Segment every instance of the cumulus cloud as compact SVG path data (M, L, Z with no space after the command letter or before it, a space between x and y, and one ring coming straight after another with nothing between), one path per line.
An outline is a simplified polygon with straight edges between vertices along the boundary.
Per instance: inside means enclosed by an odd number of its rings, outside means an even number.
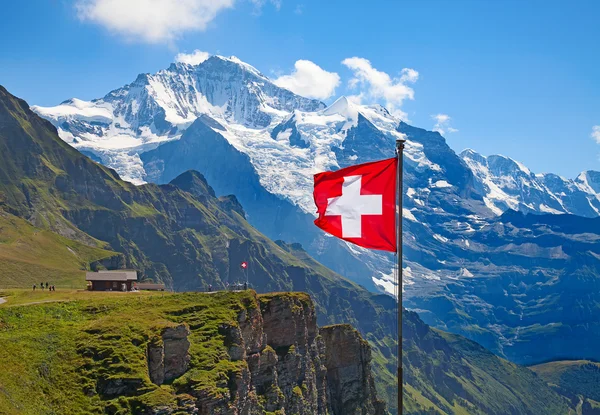
M319 99L326 99L332 96L335 92L336 87L340 85L340 78L338 74L334 72L329 72L323 69L311 61L307 60L298 60L295 64L295 69L291 74L278 77L274 82L278 86L288 89L297 94L307 97Z
M211 55L207 52L201 51L197 49L192 52L193 53L188 54L184 53L178 53L175 57L175 62L179 62L188 64L193 65L197 65L207 60Z
M219 12L233 6L235 0L94 0L77 0L75 5L79 19L92 22L101 25L113 33L125 36L127 40L155 43L172 42L185 32L196 31L203 31Z
M438 132L443 135L447 132L452 133L458 132L458 130L450 126L451 117L448 114L438 114L431 116L435 123L433 130Z
M359 94L352 97L353 100L361 101L364 99L369 99L384 102L389 111L403 119L407 120L407 114L400 109L405 99L414 99L414 91L408 84L415 83L418 79L419 75L416 70L408 68L403 68L398 77L392 77L387 73L380 71L373 67L370 61L364 58L356 57L343 59L342 64L349 68L353 72L353 76L348 83L350 89L360 89Z
M599 145L600 143L600 125L597 125L592 127L592 131L591 136Z

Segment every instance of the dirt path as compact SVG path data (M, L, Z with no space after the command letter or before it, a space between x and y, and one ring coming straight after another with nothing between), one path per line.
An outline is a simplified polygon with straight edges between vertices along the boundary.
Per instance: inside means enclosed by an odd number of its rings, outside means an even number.
M5 298L1 298L0 296L0 305L6 302L6 299Z

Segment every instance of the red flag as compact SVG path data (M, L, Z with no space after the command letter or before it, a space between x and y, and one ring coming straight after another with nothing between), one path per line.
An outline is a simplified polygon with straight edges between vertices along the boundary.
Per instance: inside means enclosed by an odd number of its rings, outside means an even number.
M248 265L247 262L245 262L245 261L241 263L241 268L246 269Z
M366 248L396 252L396 190L397 158L392 158L384 160L352 166L337 171L319 173L314 176L314 199L319 217L315 221L316 226L337 237Z

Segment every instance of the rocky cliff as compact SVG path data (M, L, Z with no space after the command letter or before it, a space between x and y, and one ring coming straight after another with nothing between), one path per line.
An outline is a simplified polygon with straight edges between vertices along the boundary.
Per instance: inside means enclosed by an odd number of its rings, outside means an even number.
M0 309L0 391L0 414L74 413L123 415L127 414L272 415L383 415L387 413L374 390L369 345L354 329L347 325L329 326L319 330L314 303L306 293L287 293L258 295L253 291L242 292L138 294L112 295L105 293L88 300Z
M331 326L318 329L314 305L308 296L301 294L276 294L260 296L260 308L249 308L238 312L237 324L222 325L220 329L231 360L246 362L245 366L229 385L229 392L216 396L200 393L198 408L200 414L261 414L266 411L283 414L312 414L377 415L386 413L384 404L378 400L371 371L370 347L357 331L347 325Z
M385 408L383 403L374 399L376 395L374 382L370 367L371 361L371 347L359 334L356 330L349 325L344 325L326 326L319 331L325 345L325 366L327 370L327 385L329 389L330 402L333 413L362 415L371 414L385 414Z

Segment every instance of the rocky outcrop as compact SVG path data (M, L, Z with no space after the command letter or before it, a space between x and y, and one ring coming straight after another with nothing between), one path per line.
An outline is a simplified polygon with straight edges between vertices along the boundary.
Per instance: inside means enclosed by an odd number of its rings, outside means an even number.
M191 394L196 397L199 414L248 415L269 413L307 415L377 415L386 413L384 406L377 398L370 369L370 348L357 332L348 326L336 326L322 330L323 336L319 335L314 305L308 294L290 293L257 297L259 307L250 306L239 313L236 324L223 324L219 329L232 362L244 362L237 373L231 372L227 382L228 394L201 389Z
M348 415L386 414L384 402L377 400L373 376L371 372L371 351L368 342L364 340L356 330L349 325L335 325L321 328L320 333L325 346L325 365L327 369L327 384L332 413Z
M188 339L190 332L189 327L184 323L174 327L168 327L162 330L161 336L154 339L148 346L147 357L148 355L148 368L151 381L156 385L160 385L178 377L185 373L188 368L190 360L189 349L190 343Z

